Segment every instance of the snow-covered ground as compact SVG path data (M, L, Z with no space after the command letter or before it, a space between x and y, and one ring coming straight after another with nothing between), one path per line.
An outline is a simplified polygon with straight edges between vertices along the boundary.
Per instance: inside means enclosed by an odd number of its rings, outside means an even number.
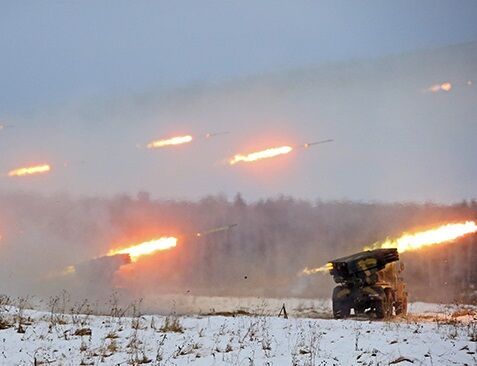
M271 303L263 300L259 315L240 315L234 316L206 315L205 309L202 315L165 316L147 315L125 317L119 309L114 309L110 316L98 316L79 314L87 311L87 307L79 308L68 315L24 309L17 306L3 305L0 310L0 365L47 365L126 365L130 364L175 365L185 365L191 363L198 365L408 365L477 365L477 316L476 309L418 303L411 305L409 317L386 322L353 319L343 320L304 317L311 302L287 302L290 318L286 319L264 314L268 308L273 309L281 307L281 299ZM222 307L220 313L234 312L251 313L253 309L245 306L242 298L243 309ZM323 307L315 315L325 310L327 302L321 302ZM230 300L223 300L223 306Z

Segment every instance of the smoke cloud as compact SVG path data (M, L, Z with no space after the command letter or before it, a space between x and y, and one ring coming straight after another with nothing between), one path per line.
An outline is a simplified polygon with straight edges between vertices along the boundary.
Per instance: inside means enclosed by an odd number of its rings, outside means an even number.
M450 204L475 197L477 114L477 81L477 42L462 45L368 61L358 61L256 77L218 85L201 85L171 92L112 97L108 100L78 101L10 121L16 128L2 131L2 152L0 167L5 174L13 168L47 161L52 171L33 177L0 178L0 292L12 295L34 294L47 297L65 288L78 297L101 297L117 290L131 299L169 293L203 295L328 297L333 285L328 275L296 277L303 268L319 266L332 259L409 230L476 218L477 203ZM403 256L411 299L448 301L477 286L475 236L454 247L446 246ZM178 247L128 264L124 257L102 259L112 247L134 243L164 235L179 237ZM266 147L301 144L330 137L336 142L254 164L228 166L227 158L244 151L256 151ZM150 141L169 136L202 136L215 131L231 131L226 135L197 140L174 149L139 149ZM197 239L193 233L230 224L239 224L234 229ZM425 89L451 82L449 91L431 93Z
M3 264L0 273L0 292L15 296L26 295L50 296L65 289L76 297L103 298L116 291L129 298L153 298L163 294L225 296L309 297L329 297L333 282L328 274L301 277L297 276L303 268L320 265L331 259L361 250L365 246L388 237L396 237L404 231L416 230L444 223L477 217L477 202L448 206L425 204L371 204L347 202L312 202L283 197L247 203L239 194L232 201L220 196L210 196L198 201L167 201L153 200L143 192L136 197L122 196L110 199L91 198L73 199L67 196L46 197L32 194L0 194L1 233L0 252ZM402 255L412 300L452 300L477 284L476 259L475 235L454 244ZM141 258L133 264L124 255L104 257L114 245L148 239L159 235L175 235L179 238L178 247ZM193 234L205 228L216 227L228 223L239 224L230 230L198 238ZM64 270L75 265L75 273Z

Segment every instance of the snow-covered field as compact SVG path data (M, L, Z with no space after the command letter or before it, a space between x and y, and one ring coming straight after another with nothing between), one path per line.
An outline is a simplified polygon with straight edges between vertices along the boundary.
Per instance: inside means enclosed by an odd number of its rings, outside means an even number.
M204 309L203 315L160 316L150 315L123 316L121 309L113 309L110 316L98 316L83 314L79 310L88 313L87 307L78 307L67 315L59 313L25 309L12 305L3 305L0 310L0 365L137 365L141 364L166 365L287 365L477 365L477 309L417 303L412 305L409 317L386 322L354 319L340 320L316 318L316 314L325 313L328 302L317 302L322 306L315 314L307 307L314 302L291 301L286 304L291 318L285 319L270 315L271 310L281 306L281 300L269 301L262 299L258 315L239 315L235 316L205 315L209 309ZM228 309L225 305L232 305L234 301L216 298L215 302L222 306L216 313L226 313L240 310L239 313L253 313L257 308L246 307L247 300L242 300L242 308ZM315 318L305 318L307 313L313 314ZM215 301L202 299L209 305ZM196 298L195 303L200 305L202 300Z

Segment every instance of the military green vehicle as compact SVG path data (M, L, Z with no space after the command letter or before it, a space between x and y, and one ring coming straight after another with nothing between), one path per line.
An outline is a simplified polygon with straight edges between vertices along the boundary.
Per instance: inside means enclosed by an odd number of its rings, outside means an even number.
M378 249L365 251L349 256L330 261L330 273L338 285L334 288L332 298L334 318L344 318L349 317L353 308L355 315L373 316L379 319L388 318L393 316L407 313L407 294L403 280L400 276L404 266L398 263L399 255L396 248L389 249Z

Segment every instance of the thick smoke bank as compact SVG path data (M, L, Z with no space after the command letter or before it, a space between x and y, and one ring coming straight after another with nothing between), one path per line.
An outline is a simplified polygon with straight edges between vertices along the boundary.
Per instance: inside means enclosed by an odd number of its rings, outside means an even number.
M208 197L196 202L151 200L147 194L143 193L134 198L123 196L111 199L82 198L72 199L66 196L47 197L29 194L0 194L0 253L2 260L0 275L0 292L12 295L32 295L49 296L65 289L77 297L105 297L115 290L132 298L151 297L167 293L200 295L298 297L328 297L333 285L331 277L327 274L304 277L296 276L303 268L321 265L330 259L360 250L366 245L389 237L396 237L404 231L421 229L448 222L477 218L477 202L447 206L424 204L371 204L347 202L312 202L283 197L246 203L239 194L232 201L220 196ZM477 244L475 236L454 243L403 255L411 300L452 301L458 296L467 295L477 286ZM105 255L114 245L132 243L162 235L175 235L180 239L176 248L145 257L131 264L121 256L91 260ZM204 229L219 226L236 222L238 227L197 239L193 234ZM77 266L75 274L64 270L70 266Z

